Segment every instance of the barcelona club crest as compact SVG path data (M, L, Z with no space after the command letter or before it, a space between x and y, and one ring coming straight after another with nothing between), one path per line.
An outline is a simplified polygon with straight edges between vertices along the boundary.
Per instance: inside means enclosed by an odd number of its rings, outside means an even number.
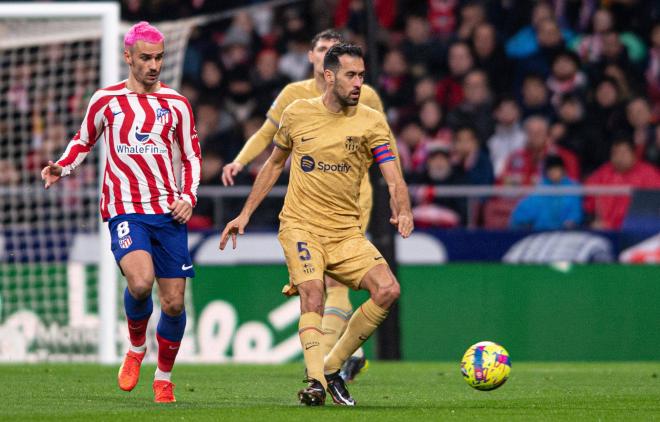
M360 137L356 136L347 136L345 139L345 147L346 151L351 153L357 151L359 147L359 145Z

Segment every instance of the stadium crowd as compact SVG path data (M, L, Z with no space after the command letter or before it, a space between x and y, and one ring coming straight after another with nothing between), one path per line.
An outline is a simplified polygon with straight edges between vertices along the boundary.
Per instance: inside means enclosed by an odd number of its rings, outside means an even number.
M379 25L377 53L369 50L365 39L367 16L365 0L317 0L237 13L233 18L195 29L186 51L181 92L192 101L203 152L202 185L220 185L221 168L235 158L247 138L259 128L272 101L288 82L308 78L311 71L307 56L313 34L333 26L371 55L377 54L381 68L367 77L380 95L399 148L402 166L409 184L433 186L472 185L628 185L639 188L660 188L660 3L648 0L564 0L544 1L376 0L375 13ZM630 198L603 196L584 198L568 196L478 199L479 207L468 207L467 199L436 196L430 188L413 190L416 223L420 226L464 227L470 220L488 228L514 227L553 229L583 226L602 229L620 229ZM123 1L124 19L172 19L166 2ZM225 223L214 219L214 200L201 198L192 227L208 227ZM239 175L238 184L250 185L269 152L265 151ZM253 219L265 225L276 224L278 201L262 208ZM180 16L193 13L211 2L176 2ZM226 215L243 200L225 200ZM0 176L0 185L17 177L8 172Z

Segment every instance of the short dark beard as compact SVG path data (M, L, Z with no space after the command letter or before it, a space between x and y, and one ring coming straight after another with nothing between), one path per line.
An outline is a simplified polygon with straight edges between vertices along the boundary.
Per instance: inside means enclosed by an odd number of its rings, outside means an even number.
M357 101L352 100L350 97L350 93L345 97L341 96L338 91L336 85L333 88L333 93L342 107L351 107L357 105L359 102L359 96Z

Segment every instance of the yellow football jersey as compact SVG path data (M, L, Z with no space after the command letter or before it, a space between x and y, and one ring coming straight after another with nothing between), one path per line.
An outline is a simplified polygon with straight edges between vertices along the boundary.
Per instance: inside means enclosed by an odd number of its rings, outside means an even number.
M334 237L343 237L360 232L360 208L358 202L361 184L368 166L376 156L382 162L396 159L389 147L391 136L390 129L382 113L362 104L350 108L347 112L333 113L326 108L321 97L294 101L281 115L279 128L273 141L280 148L291 151L291 166L288 190L280 216L280 230L291 228L303 229L321 236Z

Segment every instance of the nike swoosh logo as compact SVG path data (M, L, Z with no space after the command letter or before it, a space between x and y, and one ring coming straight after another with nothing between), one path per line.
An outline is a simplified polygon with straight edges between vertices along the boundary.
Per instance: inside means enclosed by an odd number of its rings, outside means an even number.
M186 270L190 269L194 266L192 265L187 266L185 265L186 264L182 265L181 269L185 271Z
M367 336L359 335L359 339L363 341L365 341L369 338Z
M307 138L306 140L303 136L301 139L301 143L304 143L311 140L316 139L315 137Z
M123 113L123 111L119 111L117 112L113 112L113 116L115 116L119 114Z
M307 350L313 347L315 347L319 345L317 344L311 344L313 345L309 345L305 347L305 350Z
M379 260L384 258L381 256L377 256L379 257L374 257L374 260Z

